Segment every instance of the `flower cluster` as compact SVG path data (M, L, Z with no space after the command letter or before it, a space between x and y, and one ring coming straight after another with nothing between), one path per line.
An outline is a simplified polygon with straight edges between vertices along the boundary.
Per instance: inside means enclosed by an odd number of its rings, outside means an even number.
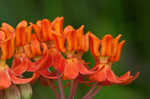
M134 76L130 75L130 72L128 72L123 75L119 77L115 75L111 67L113 63L119 61L122 48L125 42L123 39L120 43L121 33L115 38L108 34L101 39L100 39L90 32L84 33L84 25L75 30L72 26L66 26L63 30L63 17L58 17L51 22L47 19L39 20L35 23L29 23L24 20L20 22L15 28L6 23L2 23L0 30L0 90L6 89L12 84L19 84L32 83L38 79L40 79L40 81L43 85L47 85L51 84L51 81L56 79L60 81L61 77L64 80L69 80L73 81L77 83L91 84L99 86L108 86L114 84L129 84L138 77L139 73ZM90 69L89 64L82 59L83 54L87 52L89 49L95 60L95 65ZM26 72L31 72L33 73L32 77L28 78L24 78L23 75ZM6 61L13 57L12 66L7 66ZM73 94L69 99L73 99ZM76 88L72 87L73 91ZM83 99L88 97L86 95ZM55 68L52 71L51 68Z

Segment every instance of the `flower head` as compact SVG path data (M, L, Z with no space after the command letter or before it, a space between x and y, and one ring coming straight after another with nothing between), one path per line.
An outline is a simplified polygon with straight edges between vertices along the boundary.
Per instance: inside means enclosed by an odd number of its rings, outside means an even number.
M93 73L86 68L86 63L81 59L83 54L84 53L88 51L89 45L89 33L88 33L84 35L84 26L82 25L79 29L75 30L72 26L67 26L64 30L63 34L57 34L59 35L53 34L55 35L54 37L56 42L59 42L57 43L56 44L57 48L61 48L64 49L64 52L67 58L65 62L64 73L62 74L64 74L63 78L66 79L76 79L79 75L80 74L86 75L91 73ZM66 40L67 48L64 48L65 42L64 42L66 38ZM59 40L58 38L59 36Z
M1 54L0 58L1 56L0 61L0 90L7 88L12 84L12 82L15 84L22 84L30 82L34 76L31 78L26 79L19 77L22 75L17 75L17 72L20 72L16 70L16 72L13 71L13 68L8 68L10 67L6 64L6 60L11 58L14 54L14 49L15 51L14 45L15 47L14 43L15 45L14 40L15 40L14 35L14 31L13 27L12 27L6 23L3 23L1 28L0 29L0 46ZM18 65L20 65L19 63Z
M102 39L103 40L99 40L94 34L90 34L91 51L92 55L95 57L96 63L95 67L97 67L99 68L97 72L89 76L89 80L90 79L94 81L100 82L100 83L105 85L118 84L127 84L134 80L138 77L139 73L138 72L135 76L131 76L130 73L130 72L125 73L123 76L119 77L115 75L111 68L112 64L112 63L116 62L120 59L120 55L122 50L123 45L125 42L124 40L119 43L118 42L121 36L121 34L114 38L110 35L109 34L104 36Z

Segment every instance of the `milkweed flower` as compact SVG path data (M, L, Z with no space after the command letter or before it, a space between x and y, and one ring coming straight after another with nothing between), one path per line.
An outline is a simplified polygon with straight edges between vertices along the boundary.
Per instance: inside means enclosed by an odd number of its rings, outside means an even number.
M111 68L112 64L115 62L119 61L121 52L123 46L125 42L123 39L119 44L119 39L121 38L121 34L120 34L115 38L108 34L103 37L102 40L99 40L94 34L90 34L91 51L92 55L95 57L96 63L95 67L98 67L98 71L95 73L90 75L89 78L90 80L98 82L102 85L120 84L128 84L137 78L139 74L139 72L134 76L130 75L130 72L128 72L121 76L120 77L116 76Z
M15 40L14 36L14 32L15 32L13 28L14 27L12 27L6 23L3 23L1 28L0 29L0 47L1 51L0 62L0 90L2 90L8 88L12 83L15 84L22 84L30 82L32 79L33 78L29 78L25 79L20 76L22 75L15 75L15 71L14 73L12 68L8 68L10 67L6 64L6 60L10 58L14 55L14 49L15 51L14 44L14 40Z
M47 46L48 47L48 51L47 51L49 56L51 60L48 61L51 61L51 65L55 68L55 70L61 73L64 71L64 66L63 64L65 60L63 56L62 56L60 51L56 48L54 37L54 34L62 34L63 30L63 19L65 18L61 17L58 17L52 22L51 23L48 19L38 20L36 24L31 23L32 28L33 26L34 33L36 37L40 42L44 42ZM62 50L64 50L63 48Z
M82 55L86 52L88 51L89 47L89 33L86 33L84 36L84 26L82 25L81 27L76 30L71 26L67 26L64 30L63 34L54 34L55 44L56 42L56 47L61 51L63 51L61 52L66 51L64 52L66 56L65 66L63 76L63 78L67 80L71 80L76 79L79 75L80 74L86 75L92 73L92 71L90 71L86 68L86 64L82 59ZM65 39L66 41L67 46L63 46L65 45Z

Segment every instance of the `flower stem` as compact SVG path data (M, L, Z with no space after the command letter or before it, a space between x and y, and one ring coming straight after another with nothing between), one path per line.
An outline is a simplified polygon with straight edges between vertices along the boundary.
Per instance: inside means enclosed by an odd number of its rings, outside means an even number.
M92 95L92 93L96 87L97 83L96 83L94 84L93 84L91 88L86 95L81 98L83 99L87 99L87 98L91 93Z
M60 79L59 73L57 73L58 79L57 78L58 82L58 86L60 91L60 94L61 98L59 99L65 99L64 90L62 84L61 77Z
M0 90L0 99L3 99L3 92L4 91Z
M87 99L91 99L101 90L102 86L99 86L92 94L87 97Z
M54 83L49 80L48 83L49 86L55 95L56 97L56 99L60 99L59 95L58 94L55 89L54 85L52 84Z
M71 83L71 85L69 97L68 99L74 99L74 98L78 84L79 83L75 80L72 80Z

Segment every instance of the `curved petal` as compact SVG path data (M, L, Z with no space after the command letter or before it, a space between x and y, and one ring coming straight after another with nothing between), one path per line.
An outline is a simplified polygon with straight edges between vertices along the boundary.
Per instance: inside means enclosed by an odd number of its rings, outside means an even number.
M125 84L123 85L129 84L138 77L140 73L138 71L135 76L130 76L128 80L122 81L121 85L122 84Z
M37 78L37 74L35 73L34 73L31 78L22 78L18 77L15 75L10 71L9 70L9 74L11 79L14 84L22 84L29 83L30 82L36 78Z
M110 68L109 70L108 68L107 75L108 78L107 78L110 83L115 84L128 84L132 82L134 80L139 76L139 71L135 76L131 76L130 73L130 72L125 73L125 74L120 77L117 77Z
M98 70L98 71L91 75L89 77L90 80L101 82L105 81L107 78L107 72L108 66L105 66L105 65Z
M108 68L107 73L107 79L110 83L117 84L121 83L122 81L118 79L118 78L111 69L112 68Z
M43 78L52 79L57 79L62 76L62 74L58 76L56 75L58 74L54 73L51 72L47 69L40 71L41 76L45 77Z
M29 63L29 61L27 57L24 57L22 60L20 57L20 60L16 58L14 60L13 65L11 69L15 74L16 76L20 76L22 74L27 70Z
M33 72L37 71L42 68L46 66L44 65L49 66L50 66L50 61L48 59L49 56L48 53L45 53L38 61L34 62L31 62L30 60L30 65L29 65L27 70L31 72Z

